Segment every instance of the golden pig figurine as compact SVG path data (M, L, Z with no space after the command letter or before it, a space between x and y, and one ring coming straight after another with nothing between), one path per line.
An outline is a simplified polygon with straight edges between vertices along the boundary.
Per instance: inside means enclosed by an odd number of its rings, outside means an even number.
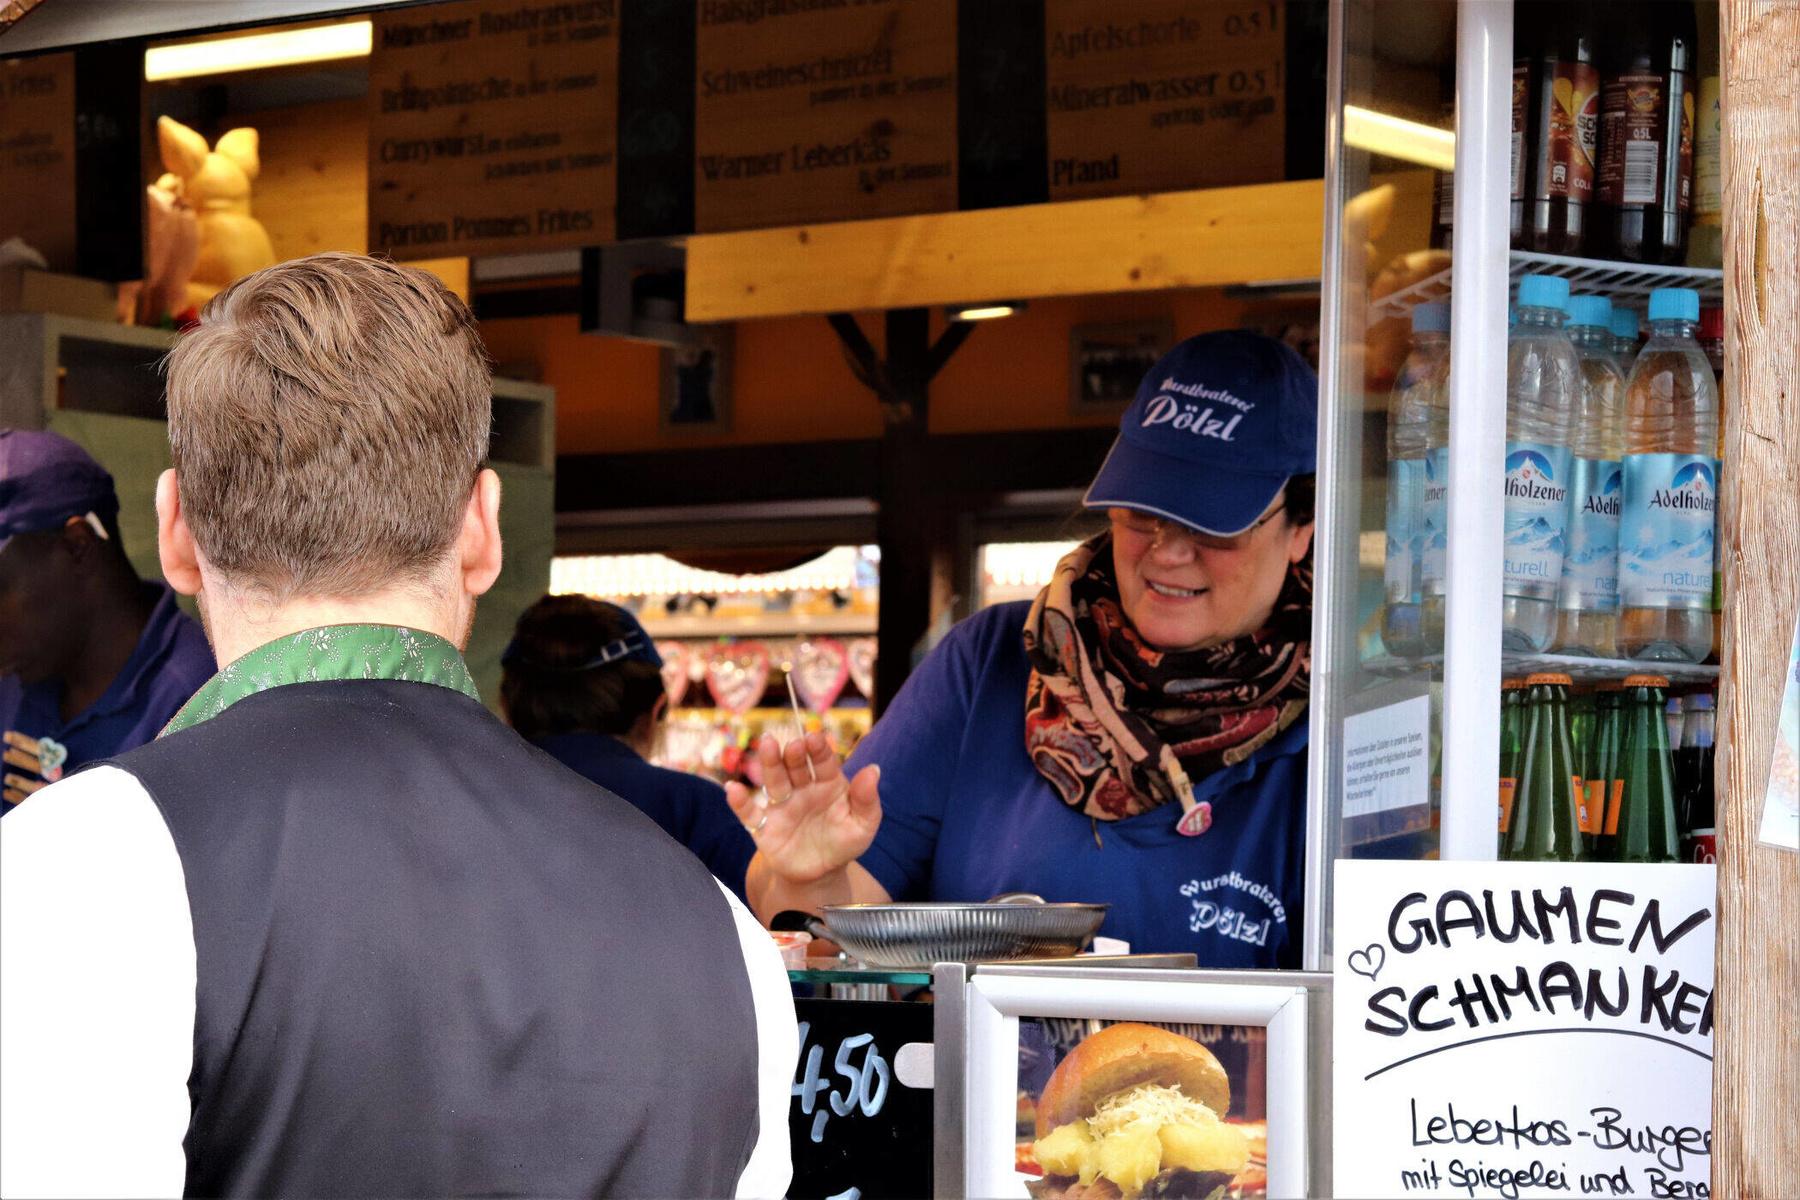
M260 173L257 130L243 126L224 133L210 150L203 136L164 115L157 121L160 153L166 172L152 187L152 202L167 206L184 205L194 212L198 229L198 253L187 289L186 301L197 309L234 280L278 261L268 234L250 212L251 181ZM171 308L179 308L178 298L171 298Z

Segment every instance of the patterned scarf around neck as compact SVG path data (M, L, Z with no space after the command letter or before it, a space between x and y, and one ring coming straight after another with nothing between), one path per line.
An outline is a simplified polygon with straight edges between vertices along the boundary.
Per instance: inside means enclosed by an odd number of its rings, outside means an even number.
M1101 533L1064 557L1030 611L1023 634L1032 669L1026 700L1026 747L1034 764L1068 806L1108 822L1134 816L1177 800L1190 817L1195 806L1191 782L1247 758L1302 716L1309 696L1312 583L1311 556L1290 567L1267 625L1256 632L1207 649L1163 653L1144 643L1123 613L1114 568L1110 533Z

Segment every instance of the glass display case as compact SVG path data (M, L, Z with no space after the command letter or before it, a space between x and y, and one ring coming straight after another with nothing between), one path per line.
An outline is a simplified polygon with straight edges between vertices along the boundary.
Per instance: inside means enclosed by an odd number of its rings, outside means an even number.
M1624 657L1619 634L1635 617L1706 624L1720 602L1709 564L1696 562L1690 597L1643 600L1614 544L1594 550L1578 517L1588 490L1633 539L1630 479L1621 496L1570 472L1619 466L1621 445L1599 448L1601 418L1564 368L1571 297L1597 297L1647 333L1653 291L1684 288L1700 311L1721 304L1722 277L1703 238L1687 243L1707 154L1693 99L1717 58L1695 34L1717 20L1690 5L1596 6L1429 0L1345 0L1334 4L1327 104L1326 210L1312 746L1307 966L1329 965L1331 864L1344 858L1484 860L1503 855L1502 681L1561 677L1578 710L1592 688L1647 674L1667 680L1663 695L1710 694L1718 650L1665 653L1639 639L1641 659ZM1624 457L1680 449L1695 463L1696 489L1717 485L1716 433L1699 417L1680 446L1643 440L1643 403L1624 392L1639 346L1588 330L1620 367L1612 422L1624 422ZM1621 83L1660 72L1660 113L1618 112ZM1580 565L1604 560L1607 601L1584 592ZM1594 858L1584 783L1575 784L1583 839ZM1713 537L1702 519L1687 549L1702 557ZM1600 786L1592 822L1603 824L1608 796ZM1572 766L1579 775L1584 749L1578 724ZM1691 502L1716 516L1711 493ZM1525 326L1511 324L1522 298Z

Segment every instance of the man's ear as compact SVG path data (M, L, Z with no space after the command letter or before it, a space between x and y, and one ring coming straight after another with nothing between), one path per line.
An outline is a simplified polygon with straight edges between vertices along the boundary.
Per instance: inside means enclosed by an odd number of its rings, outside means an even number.
M178 592L187 595L198 595L202 585L196 546L182 510L175 471L166 468L159 476L156 492L159 561L165 580Z
M467 504L458 549L458 565L463 589L469 596L480 596L491 588L502 568L502 544L498 522L501 499L501 482L493 470L485 468L479 472Z

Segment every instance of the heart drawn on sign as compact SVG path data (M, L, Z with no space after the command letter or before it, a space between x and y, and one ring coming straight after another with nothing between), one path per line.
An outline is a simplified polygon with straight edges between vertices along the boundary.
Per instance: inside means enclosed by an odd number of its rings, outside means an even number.
M689 686L689 658L686 646L679 641L665 640L654 644L663 661L661 671L670 709L679 706Z
M803 639L795 646L791 676L797 695L809 710L822 714L837 700L849 677L849 659L845 646L830 638Z
M1353 951L1346 957L1346 966L1353 972L1375 981L1380 971L1385 964L1385 951L1379 943L1369 945L1367 949Z
M862 638L851 641L847 647L849 675L863 696L873 699L874 675L877 644L874 638Z
M708 688L717 704L739 716L754 706L764 694L769 677L770 659L767 649L758 641L735 641L720 646L713 651L707 662L706 673Z

